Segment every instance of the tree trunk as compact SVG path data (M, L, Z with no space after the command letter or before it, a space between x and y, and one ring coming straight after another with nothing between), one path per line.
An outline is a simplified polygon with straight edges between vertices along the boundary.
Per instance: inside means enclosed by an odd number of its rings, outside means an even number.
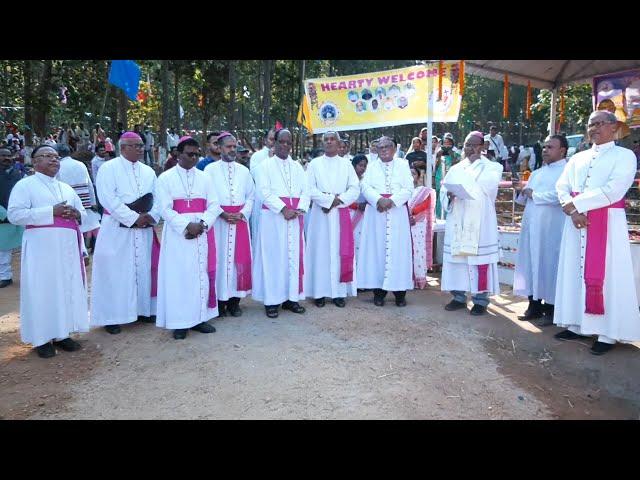
M169 86L169 71L168 60L161 60L161 74L162 96L162 105L160 127L160 132L159 142L162 147L166 149L167 147L167 126L169 119L170 109Z
M37 134L42 138L47 132L47 121L49 112L51 107L48 96L51 90L52 80L52 71L53 61L49 59L44 61L42 75L35 102L34 129Z
M237 130L238 126L238 116L236 110L236 96L237 82L236 65L236 61L230 59L229 64L229 75L228 75L230 90L230 97L228 105L227 121L229 129L232 131Z
M24 112L25 124L30 128L25 131L25 145L33 145L33 132L34 126L33 122L32 105L33 100L32 95L32 60L25 60L23 73L24 77ZM44 138L41 137L43 142Z
M124 131L128 131L128 121L127 117L128 105L128 100L125 93L122 89L118 89L118 120L122 123Z
M180 73L177 67L174 73L174 104L175 124L176 132L181 136L181 127L180 108L179 87Z

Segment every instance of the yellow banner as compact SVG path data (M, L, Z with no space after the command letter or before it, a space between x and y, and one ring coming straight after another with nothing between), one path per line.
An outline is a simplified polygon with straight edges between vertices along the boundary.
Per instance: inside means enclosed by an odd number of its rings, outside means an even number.
M432 122L457 122L462 98L459 93L459 62L443 62L442 91L442 98L438 100L439 88L439 69L438 62L393 70L338 77L305 80L305 90L309 105L311 125L314 133L323 133L330 130L341 131L373 128L416 123L426 123L430 113L428 91L433 97Z

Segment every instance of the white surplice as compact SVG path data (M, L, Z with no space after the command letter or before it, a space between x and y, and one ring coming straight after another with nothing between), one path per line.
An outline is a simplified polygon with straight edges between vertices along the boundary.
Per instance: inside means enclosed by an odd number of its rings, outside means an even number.
M441 291L460 291L474 293L485 291L495 294L500 292L497 264L499 258L498 235L495 202L503 168L499 163L491 161L484 156L472 163L467 158L452 166L443 180L441 188L446 190L445 185L449 179L456 177L465 179L465 187L474 199L466 201L456 197L447 208L449 212L446 219L443 252L443 264L441 284ZM478 290L478 265L489 264L487 290ZM455 255L455 241L460 238L464 248L475 247L476 255Z
M605 274L603 290L605 315L585 314L584 260L586 256L587 238L587 229L577 229L569 216L565 218L559 257L554 323L561 326L572 327L584 335L598 334L620 341L640 341L640 316L635 286L625 209L612 207L608 212L608 224ZM563 205L571 201L579 213L585 214L591 210L608 206L622 199L633 182L636 171L636 158L632 151L610 142L602 145L595 145L589 150L577 153L568 162L556 185L559 199ZM575 198L571 198L571 192L580 192Z
M127 228L119 225L132 226L140 215L125 205L150 192L154 195L154 205L149 213L156 222L160 220L159 206L155 191L157 178L153 169L140 161L132 162L120 156L101 165L96 181L98 198L101 204L111 214L103 214L100 232L97 239L93 259L91 298L91 325L110 325L131 323L137 320L138 315L145 316L156 315L156 298L151 298L151 276L152 228Z
M309 223L307 231L307 245L305 255L305 294L315 299L327 297L340 298L357 295L354 254L354 280L350 282L340 282L340 222L338 209L346 209L349 213L349 207L360 195L359 180L349 159L337 155L330 157L325 155L315 159L307 168L307 178L309 193L313 206L309 214ZM336 194L343 203L325 213L321 209L331 207ZM351 222L349 222L350 233L352 235Z
M249 222L254 206L255 185L249 170L244 166L236 162L219 161L208 165L204 171L211 180L220 205L229 206L235 206L244 205L240 211ZM221 217L216 217L214 233L216 238L217 258L216 291L218 300L226 301L233 297L244 298L250 291L237 291L237 269L235 263L236 233L237 227L227 222ZM249 255L251 255L251 236L249 242Z
M254 213L260 215L260 227L254 241L254 254L252 274L252 298L267 305L278 305L287 300L296 302L305 298L304 291L299 292L300 244L300 236L299 218L287 221L280 212L286 204L279 197L299 198L298 210L308 211L310 199L309 200L306 175L301 165L289 157L285 160L275 156L266 159L261 167L262 171L257 178L257 188L267 209L261 208ZM304 254L304 237L302 244Z
M80 227L81 232L88 232L96 229L100 227L100 215L96 212L89 209L96 204L96 198L93 184L87 168L84 163L69 157L65 157L60 160L60 169L55 178L69 185L76 191L82 202L87 214Z
M85 266L80 257L77 232L71 229L54 227L26 229L22 237L20 309L21 339L38 347L53 339L61 340L68 337L71 332L85 332L89 330L87 294L82 275ZM41 173L36 173L19 181L12 190L8 206L8 220L15 225L49 225L54 222L53 206L63 201L80 211L82 221L86 216L81 200L69 185Z
M261 168L265 160L269 158L269 148L265 146L262 149L252 154L249 165L251 175L252 175L255 185L257 185ZM256 187L254 197L253 214L250 219L251 233L251 237L254 244L259 228L259 222L261 217L259 213L263 202L258 188Z
M524 198L518 203L524 203L525 207L518 244L518 248L514 279L514 295L533 296L534 300L545 300L546 303L555 304L555 293L560 245L565 217L558 199L556 184L567 162L563 159L552 163L532 172L526 187L533 190L532 199Z
M357 288L377 288L389 291L404 291L413 289L413 275L411 237L407 203L413 192L413 181L407 160L397 158L385 163L379 158L368 165L362 181L362 192L368 204L364 213L357 263ZM383 194L391 194L390 198L395 206L385 212L378 212L376 206Z
M217 217L222 211L219 206L212 182L206 174L194 167L188 170L178 165L159 175L157 183L158 205L164 224L162 235L158 275L158 290L156 326L169 329L184 329L189 328L218 316L218 308L208 308L209 290L209 279L207 270L209 253L206 232L193 239L185 239L186 226L191 222L199 223L201 219L207 224L209 229L214 228L214 223ZM201 213L179 213L173 209L173 200L186 200L200 198L206 199L206 211Z

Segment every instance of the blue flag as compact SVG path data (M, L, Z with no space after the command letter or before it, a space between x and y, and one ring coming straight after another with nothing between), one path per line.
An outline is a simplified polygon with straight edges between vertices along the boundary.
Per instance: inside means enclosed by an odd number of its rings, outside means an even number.
M140 78L140 68L133 60L113 60L111 63L111 67L109 75L109 83L121 88L132 101L137 101L137 96Z

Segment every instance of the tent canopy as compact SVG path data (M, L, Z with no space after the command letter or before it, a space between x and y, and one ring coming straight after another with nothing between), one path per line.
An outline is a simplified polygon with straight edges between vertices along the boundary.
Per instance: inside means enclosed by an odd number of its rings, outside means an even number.
M465 71L471 74L502 81L505 74L509 74L509 83L527 86L527 81L531 81L532 87L536 88L552 90L566 84L588 82L595 76L632 69L640 68L640 60L465 60Z

